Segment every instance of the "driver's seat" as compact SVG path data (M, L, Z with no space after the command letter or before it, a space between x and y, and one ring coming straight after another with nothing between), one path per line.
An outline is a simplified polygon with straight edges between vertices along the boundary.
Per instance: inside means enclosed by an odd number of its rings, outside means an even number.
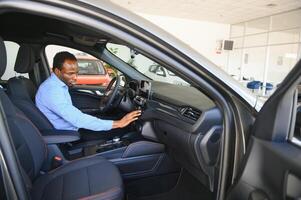
M44 114L36 107L35 103L35 97L37 90L36 85L29 79L22 76L15 76L17 77L10 78L7 83L7 93L10 99L14 104L17 108L21 110L39 130L43 134L50 134L49 130L55 129L54 127ZM21 74L28 73L32 72L35 64L35 56L34 52L31 46L27 44L21 44L18 52L14 69L17 73ZM89 146L104 142L98 137L89 136L93 134L88 134L88 136L83 132L81 139L84 141L89 141L84 144L79 144L75 147L80 147Z
M53 125L50 122L39 109L35 106L34 101L37 88L31 80L22 76L16 76L8 80L7 87L7 93L14 105L20 109L43 134L43 131L54 129ZM32 71L35 64L35 58L33 50L30 46L26 44L22 44L19 49L16 60L15 66L14 68L15 72L22 74L26 73L30 73Z

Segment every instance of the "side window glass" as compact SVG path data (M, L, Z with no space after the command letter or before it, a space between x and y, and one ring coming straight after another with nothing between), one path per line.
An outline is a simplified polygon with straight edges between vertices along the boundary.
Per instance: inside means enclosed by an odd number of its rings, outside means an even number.
M7 64L5 72L3 76L2 75L2 80L7 80L13 77L20 75L21 74L16 73L14 70L16 59L18 52L20 46L16 43L15 42L5 41L5 45L7 53ZM21 75L27 78L28 78L28 73L25 73Z
M117 72L115 68L99 59L92 56L84 52L74 49L62 46L56 45L48 45L45 50L49 65L50 69L51 70L52 70L53 64L53 59L56 53L63 51L67 51L73 54L77 58L78 66L78 73L76 85L88 85L107 86L111 80L112 78L116 76Z
M76 56L78 61L78 68L79 70L78 75L106 75L106 70L105 70L103 62L93 57L83 56Z

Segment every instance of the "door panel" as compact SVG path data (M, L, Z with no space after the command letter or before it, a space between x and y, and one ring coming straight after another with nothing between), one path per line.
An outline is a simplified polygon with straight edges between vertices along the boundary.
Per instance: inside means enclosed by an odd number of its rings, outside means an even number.
M100 109L99 109L101 98L102 100L105 88L106 87L98 86L86 86L82 85L80 86L76 86L70 89L70 94L72 99L73 105L82 111L82 112L87 113L92 115L96 115L100 113Z
M235 187L228 199L253 199L256 197L266 197L262 199L269 199L273 200L282 199L286 199L290 196L291 199L296 199L297 196L291 196L298 194L291 184L287 185L288 174L292 174L296 177L301 177L301 149L288 142L282 143L268 141L252 137L250 143L251 141L250 153L246 161L246 165L240 178L238 183ZM298 198L301 198L301 194Z
M300 105L300 98L298 99L301 93L300 87L301 79L301 62L299 61L295 67L283 81L281 85L264 105L258 114L255 122L252 128L252 134L249 141L243 164L239 166L241 173L236 180L226 199L235 200L242 200L269 199L273 200L288 199L301 199L301 145L300 130L298 124L301 116L298 110L298 105Z

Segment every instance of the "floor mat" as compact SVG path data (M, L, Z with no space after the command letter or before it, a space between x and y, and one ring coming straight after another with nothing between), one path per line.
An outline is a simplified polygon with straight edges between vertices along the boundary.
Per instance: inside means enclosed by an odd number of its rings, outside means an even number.
M183 170L181 175L176 186L173 189L166 193L151 196L141 197L129 196L128 195L127 200L209 200L213 199L213 194L206 188L195 178L187 172L188 171Z

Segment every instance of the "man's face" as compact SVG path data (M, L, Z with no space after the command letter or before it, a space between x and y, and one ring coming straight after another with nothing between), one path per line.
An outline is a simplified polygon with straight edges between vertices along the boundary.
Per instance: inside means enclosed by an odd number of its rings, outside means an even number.
M70 60L68 59L64 61L63 65L61 70L55 68L55 73L58 77L61 80L67 85L71 87L76 83L78 72L78 68L77 61L75 60Z

